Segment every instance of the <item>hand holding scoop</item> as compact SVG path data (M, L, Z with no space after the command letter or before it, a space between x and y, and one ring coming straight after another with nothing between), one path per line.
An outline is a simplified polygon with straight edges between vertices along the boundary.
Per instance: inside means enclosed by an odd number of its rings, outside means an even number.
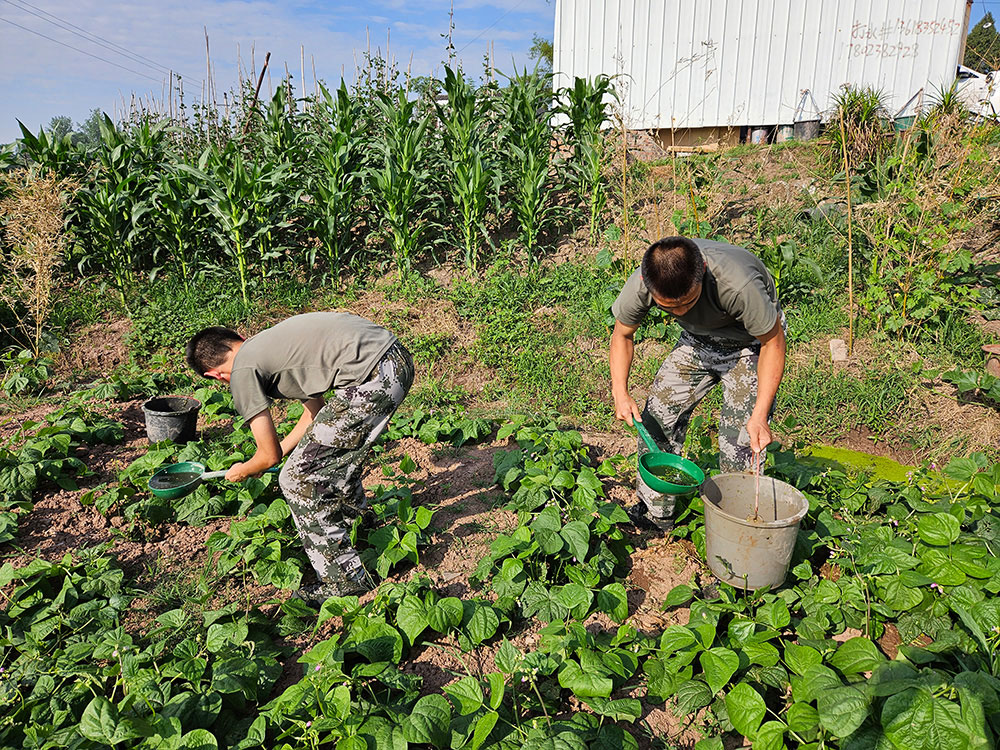
M178 499L191 493L205 480L222 478L227 474L226 470L208 472L203 464L196 462L181 462L158 470L150 479L147 486L155 497L170 500ZM276 473L280 472L280 466L275 466L263 473Z

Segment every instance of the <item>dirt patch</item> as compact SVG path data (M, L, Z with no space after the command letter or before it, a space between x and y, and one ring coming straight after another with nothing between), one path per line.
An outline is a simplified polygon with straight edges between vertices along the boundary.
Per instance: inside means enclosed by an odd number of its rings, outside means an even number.
M878 645L886 656L891 660L895 659L898 653L900 644L902 646L902 640L898 630L894 624L890 623L886 623L882 637L878 641Z
M636 604L632 620L636 628L648 634L659 633L670 624L686 624L688 620L688 609L684 607L674 608L667 613L662 610L666 597L672 589L681 584L691 585L696 589L704 567L684 541L677 541L658 534L650 536L643 546L632 554L632 570L628 580L643 596L633 597Z
M130 348L128 344L128 337L132 329L132 323L127 317L118 320L101 322L87 327L74 336L72 345L61 352L56 362L56 370L58 377L66 379L73 377L78 378L90 375L103 376L120 366L128 363L130 358Z
M18 433L27 422L42 422L48 414L53 413L59 408L57 404L49 402L37 404L22 412L3 417L0 421L0 442L6 442Z

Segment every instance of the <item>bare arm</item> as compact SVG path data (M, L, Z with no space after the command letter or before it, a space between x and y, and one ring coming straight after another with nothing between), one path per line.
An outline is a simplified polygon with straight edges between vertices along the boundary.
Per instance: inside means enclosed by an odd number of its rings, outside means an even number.
M227 473L225 478L230 481L239 482L251 476L259 474L278 463L282 456L281 448L273 421L268 410L263 410L248 421L257 446L256 452L248 461L234 464Z
M768 417L784 372L786 352L786 338L779 319L769 333L757 338L762 343L758 363L758 391L754 408L747 425L752 451L757 452L762 451L773 439L768 423Z
M293 429L280 441L281 455L286 456L291 452L302 438L310 424L312 423L316 415L325 404L325 399L321 396L303 402L303 413Z
M628 380L634 353L634 334L639 326L628 326L616 320L610 343L610 368L612 393L615 404L615 417L632 426L634 420L641 420L641 411L628 392Z

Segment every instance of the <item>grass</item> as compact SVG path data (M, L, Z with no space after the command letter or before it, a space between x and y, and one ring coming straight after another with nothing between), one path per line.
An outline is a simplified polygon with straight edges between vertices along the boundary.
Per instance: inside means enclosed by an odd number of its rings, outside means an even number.
M806 427L806 435L812 439L828 443L851 429L863 427L877 435L890 431L907 401L911 385L910 378L900 370L868 369L859 379L843 371L834 372L830 364L815 361L787 374L778 393L777 418L790 415Z

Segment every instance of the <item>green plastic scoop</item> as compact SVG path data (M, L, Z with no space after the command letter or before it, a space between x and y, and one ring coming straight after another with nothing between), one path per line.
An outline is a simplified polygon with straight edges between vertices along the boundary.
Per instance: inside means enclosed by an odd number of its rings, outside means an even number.
M661 451L641 421L633 419L633 425L650 452L639 457L638 464L639 473L644 482L656 492L673 495L683 495L696 491L705 479L704 472L693 462L677 455ZM680 479L691 480L681 484Z
M181 498L194 491L204 480L221 478L225 476L228 470L216 471L207 471L203 464L196 462L181 462L166 467L156 472L150 479L147 486L154 496L168 500L173 500ZM276 466L269 469L264 473L276 473L280 471L280 467Z

